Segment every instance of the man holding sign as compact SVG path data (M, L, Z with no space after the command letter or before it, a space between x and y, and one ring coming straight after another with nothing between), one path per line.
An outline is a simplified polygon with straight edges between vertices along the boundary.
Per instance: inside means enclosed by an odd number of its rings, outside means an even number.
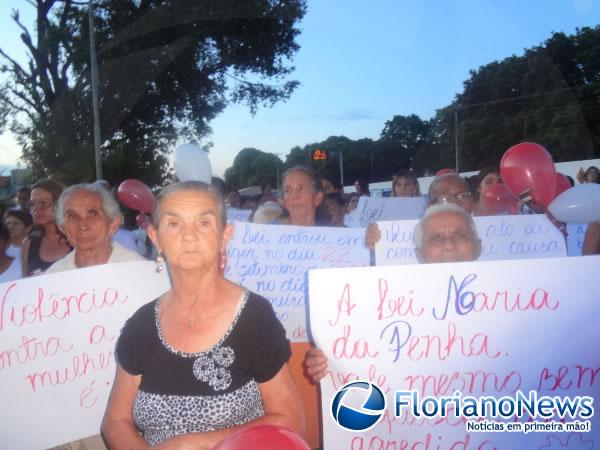
M454 204L461 208L470 215L473 207L472 196L468 185L464 179L456 174L446 174L438 177L431 183L428 192L428 206L439 204ZM380 241L381 237L381 232L376 223L372 223L367 227L366 242L368 248L373 249L376 243Z
M475 261L479 258L481 251L481 241L478 236L476 228L472 218L464 209L452 203L434 205L427 209L424 216L415 228L415 242L417 258L421 264L434 263L457 262ZM307 355L306 359L307 373L316 383L326 375L328 370L327 359L321 349L313 347Z

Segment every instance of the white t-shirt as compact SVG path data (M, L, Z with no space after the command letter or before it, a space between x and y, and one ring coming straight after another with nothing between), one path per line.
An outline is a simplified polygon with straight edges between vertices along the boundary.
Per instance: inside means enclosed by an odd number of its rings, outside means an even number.
M116 242L113 241L111 255L107 263L114 263L136 261L145 261L145 259L136 253L129 250ZM64 257L50 266L44 273L53 273L77 269L75 262L75 250L73 250Z
M0 283L3 283L17 280L22 278L22 268L20 263L20 259L14 258L11 264L4 272L0 274Z
M19 258L20 260L21 255L21 251L22 247L13 245L14 244L10 244L5 253L6 255L15 258Z

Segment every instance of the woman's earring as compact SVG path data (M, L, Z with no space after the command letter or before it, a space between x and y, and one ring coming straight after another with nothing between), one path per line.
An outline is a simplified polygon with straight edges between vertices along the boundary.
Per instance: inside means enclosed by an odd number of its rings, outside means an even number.
M164 259L160 253L156 256L155 262L156 264L155 272L158 273L162 272L164 269Z
M226 254L224 249L221 250L220 259L220 267L221 271L224 271L226 266Z

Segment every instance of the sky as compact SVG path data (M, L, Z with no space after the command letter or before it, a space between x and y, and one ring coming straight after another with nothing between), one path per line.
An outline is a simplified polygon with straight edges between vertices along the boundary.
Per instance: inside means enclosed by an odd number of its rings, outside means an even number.
M523 54L523 50L542 43L554 32L574 33L577 27L594 26L600 24L600 0L422 0L380 0L373 2L350 0L309 0L307 13L299 26L301 33L297 38L300 48L292 62L296 69L291 77L302 83L290 99L267 109L260 109L253 117L246 106L231 105L211 123L213 133L204 140L214 144L209 152L214 174L221 177L241 148L252 147L278 155L284 160L291 148L325 140L328 136L343 135L353 139L378 137L386 121L397 115L417 114L423 119L429 119L437 109L446 106L462 88L462 83L469 78L469 71L496 60ZM18 29L10 20L10 9L19 8L24 21L33 19L33 8L24 0L3 0L0 4L0 47L16 57L22 57L24 49L18 38ZM3 165L14 166L19 160L20 150L8 132L0 136L0 172Z

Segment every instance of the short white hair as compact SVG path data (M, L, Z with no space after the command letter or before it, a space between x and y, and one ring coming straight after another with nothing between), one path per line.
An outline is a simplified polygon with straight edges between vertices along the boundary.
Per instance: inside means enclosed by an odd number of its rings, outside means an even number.
M282 207L277 203L272 201L268 201L258 207L255 212L253 218L253 223L262 224L271 224L282 215L284 211Z
M103 209L111 223L115 218L119 218L120 222L123 223L123 218L118 203L112 194L104 187L96 183L82 183L80 184L72 185L63 191L58 200L56 210L56 221L59 226L63 226L65 221L64 212L64 205L70 196L78 192L90 192L97 193L101 197Z
M422 245L423 231L423 225L428 219L437 214L445 212L453 212L462 216L468 224L472 231L475 240L479 240L477 229L472 216L459 206L452 203L447 203L445 204L436 204L427 208L423 216L414 229L414 235L413 237L415 248L420 249Z

